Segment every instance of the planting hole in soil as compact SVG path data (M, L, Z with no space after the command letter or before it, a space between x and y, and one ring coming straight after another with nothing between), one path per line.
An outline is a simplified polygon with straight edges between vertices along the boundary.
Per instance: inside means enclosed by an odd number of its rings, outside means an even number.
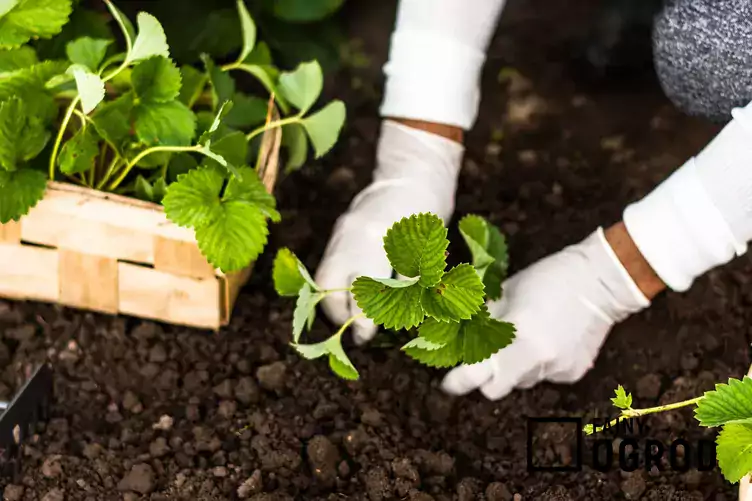
M615 326L586 377L572 385L543 383L492 402L476 392L463 397L450 397L439 388L447 368L461 362L468 353L454 352L447 363L425 363L425 353L401 349L413 339L405 331L380 333L369 345L357 346L322 314L293 326L297 295L321 293L303 278L284 298L273 282L278 254L314 273L337 218L370 180L380 123L378 109L396 2L327 2L344 36L332 66L325 65L326 47L290 57L291 32L305 38L322 26L313 11L259 12L247 1L253 29L234 0L207 7L162 0L155 2L81 2L86 14L61 14L79 23L109 15L108 31L93 29L71 72L65 42L56 43L52 32L36 40L19 28L9 45L33 46L42 59L63 60L57 96L47 104L59 114L42 127L28 116L27 125L49 140L13 157L14 168L0 167L0 172L28 172L42 183L23 184L41 199L51 166L57 179L164 205L166 218L195 232L205 267L231 272L255 262L248 282L240 291L227 324L216 332L123 315L116 316L44 302L0 299L0 401L11 402L35 368L48 361L53 371L54 395L47 417L23 443L20 475L0 479L4 500L368 500L731 500L739 497L738 479L714 462L700 460L723 426L742 426L727 415L710 419L693 411L727 390L716 384L748 385L752 262L745 256L700 278L687 293L662 293L649 308ZM684 115L667 100L651 71L632 70L629 79L583 78L570 49L595 23L598 2L509 1L487 56L479 120L468 135L454 219L446 224L449 255L436 269L406 277L433 287L451 270L466 266L487 286L464 219L473 215L502 234L509 254L508 275L586 236L595 227L618 221L625 205L647 193L716 135L720 127ZM141 106L169 107L192 123L180 137L147 133L176 131L160 119L122 133L121 141L108 141L95 126L97 114L138 89ZM155 34L150 18L136 13L153 9L170 45L166 55L159 36L138 44L139 33ZM28 196L0 206L3 222L34 205ZM300 347L330 340L336 340L311 361L300 354ZM279 157L279 180L255 168ZM459 312L457 320L468 321L481 310L481 296L470 312ZM623 413L626 419L588 434L582 428L609 423ZM236 236L230 252L220 244L223 231ZM197 20L191 41L178 37ZM183 93L187 82L204 80L191 92ZM420 329L429 320L398 325ZM309 118L323 112L328 126ZM181 86L168 85L174 69ZM276 122L282 136L266 134ZM723 446L711 453L723 463ZM104 98L99 96L99 80L106 81ZM256 197L243 199L242 184ZM210 205L195 202L208 192ZM225 217L226 228L211 225Z

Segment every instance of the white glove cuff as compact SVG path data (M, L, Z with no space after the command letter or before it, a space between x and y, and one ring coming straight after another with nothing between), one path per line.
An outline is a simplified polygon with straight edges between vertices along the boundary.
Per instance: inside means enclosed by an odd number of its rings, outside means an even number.
M747 134L739 118L748 122L752 110L749 105L745 110L734 110L735 119L696 157L691 159L643 199L626 207L623 218L631 238L652 268L668 287L679 292L687 290L696 278L713 268L726 263L747 251L747 242L752 236L752 154L750 147L752 136Z

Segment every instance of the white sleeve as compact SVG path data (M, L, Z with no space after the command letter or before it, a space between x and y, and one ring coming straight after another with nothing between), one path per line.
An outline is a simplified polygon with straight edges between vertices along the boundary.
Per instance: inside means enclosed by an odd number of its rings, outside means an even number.
M414 119L456 126L466 130L471 128L477 116L480 97L480 74L486 59L486 51L506 0L400 0L395 30L392 35L388 62L384 68L386 79L385 93L380 112L383 117Z
M747 244L752 238L752 102L744 108L733 109L733 119L724 128L697 156L692 158L643 199L627 207L623 217L627 230L637 247L657 274L671 290L686 291L696 278L713 268L726 263L747 251Z

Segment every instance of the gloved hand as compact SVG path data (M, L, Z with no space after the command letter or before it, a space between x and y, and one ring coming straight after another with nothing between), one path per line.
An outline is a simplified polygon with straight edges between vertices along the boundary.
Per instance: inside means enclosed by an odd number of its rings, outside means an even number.
M454 212L454 197L464 149L461 144L431 133L415 129L394 121L384 120L377 149L376 167L372 183L356 196L346 213L339 218L315 276L316 282L325 289L337 289L348 288L358 276L390 277L394 273L383 249L383 239L387 231L396 221L416 213L432 212L447 222ZM361 311L349 292L337 292L327 296L322 303L323 310L332 321L340 324ZM368 341L375 335L377 328L368 318L362 318L353 323L353 335L358 345Z
M515 324L517 331L516 338L511 344L481 363L461 366L452 370L445 378L442 384L444 390L450 394L461 395L479 389L490 400L500 399L516 388L528 388L543 380L564 383L576 382L591 368L603 342L613 325L650 304L629 275L606 240L601 228L581 242L543 259L508 279L504 284L503 299L488 304L492 316Z

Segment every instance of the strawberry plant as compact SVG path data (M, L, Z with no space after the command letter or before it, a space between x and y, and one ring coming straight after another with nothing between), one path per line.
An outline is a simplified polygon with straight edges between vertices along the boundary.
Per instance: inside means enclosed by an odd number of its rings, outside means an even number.
M19 220L44 196L47 180L63 180L91 188L123 194L164 205L167 218L178 225L193 228L201 251L213 266L227 272L241 269L257 258L267 243L268 221L278 222L275 198L267 193L259 177L262 153L259 143L267 131L280 130L287 155L286 172L300 168L306 161L310 144L317 159L329 151L337 140L345 118L345 105L337 99L314 111L323 87L323 73L317 61L303 62L291 71L282 71L273 65L268 47L257 39L256 26L243 1L237 0L237 26L243 42L236 59L220 65L204 54L202 68L175 65L161 23L152 15L139 11L135 25L109 0L103 0L122 36L122 48L109 38L78 37L65 43L66 59L39 60L35 46L60 34L73 12L72 0L13 0L0 7L0 223ZM246 95L238 90L233 76L239 72L252 76L266 89L268 97Z
M716 440L718 464L724 477L731 483L735 483L752 471L752 378L746 376L742 379L730 378L727 384L716 384L714 390L708 391L701 396L688 400L650 408L638 409L632 408L632 396L620 384L615 391L615 397L611 399L615 407L620 410L620 414L604 426L595 427L591 424L585 426L584 430L585 434L593 434L613 426L623 419L634 418L650 414L663 412L694 405L694 416L701 426L721 428Z
M341 338L346 329L358 318L364 316L387 329L412 331L416 336L401 348L409 356L431 367L451 367L461 363L473 364L483 361L510 343L514 339L515 330L512 324L491 318L485 304L486 298L499 299L502 294L502 284L507 268L507 249L504 237L497 228L478 216L469 214L459 222L459 229L472 255L472 264L462 263L447 270L447 230L439 217L424 213L401 219L391 227L384 238L384 248L391 265L401 278L359 276L349 288L362 312L349 318L334 335L320 343L306 344L300 343L303 332L310 329L315 318L317 305L328 295L342 290L325 290L318 286L299 259L288 249L282 248L276 256L273 269L274 284L278 295L297 298L293 318L292 346L307 360L326 356L333 371L345 379L357 379L359 374L342 347Z

